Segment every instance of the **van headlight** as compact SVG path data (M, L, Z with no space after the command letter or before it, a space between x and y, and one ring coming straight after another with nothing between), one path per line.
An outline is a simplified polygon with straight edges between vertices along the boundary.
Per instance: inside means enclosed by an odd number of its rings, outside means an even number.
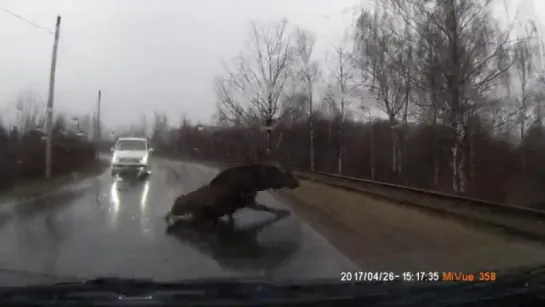
M148 155L145 155L140 161L141 164L146 164L148 160Z

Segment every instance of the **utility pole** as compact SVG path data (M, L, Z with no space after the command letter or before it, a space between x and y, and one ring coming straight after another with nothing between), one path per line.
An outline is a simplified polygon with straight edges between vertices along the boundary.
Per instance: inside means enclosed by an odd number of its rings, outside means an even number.
M98 93L97 109L96 122L96 140L99 141L100 141L101 137L101 123L100 119L101 111L101 90L99 90Z
M45 174L46 178L51 178L52 151L52 145L53 123L53 112L54 94L55 76L57 57L58 44L60 32L61 17L57 15L56 25L52 55L52 59L51 64L49 86L49 92L47 104L46 117L46 129L47 133L46 144L46 165Z

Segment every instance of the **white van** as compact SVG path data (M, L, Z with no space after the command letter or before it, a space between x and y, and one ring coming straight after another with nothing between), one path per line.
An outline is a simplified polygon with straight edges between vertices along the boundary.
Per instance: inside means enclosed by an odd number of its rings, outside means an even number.
M151 174L151 170L150 155L153 150L149 145L146 138L125 137L118 139L115 146L111 150L113 154L111 169L112 176L116 176L122 173L131 172L140 175L147 174Z

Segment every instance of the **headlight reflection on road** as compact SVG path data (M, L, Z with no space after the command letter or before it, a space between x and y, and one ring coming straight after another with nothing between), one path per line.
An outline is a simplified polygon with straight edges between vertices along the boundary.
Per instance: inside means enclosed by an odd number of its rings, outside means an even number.
M141 231L144 233L149 233L151 230L149 223L149 218L146 211L147 207L148 196L149 190L150 181L146 181L143 188L140 200L140 223Z
M141 211L144 211L147 206L148 195L149 191L149 187L150 181L146 181L141 195L140 204Z
M120 201L118 189L118 181L114 180L111 187L110 196L111 203L112 205L109 211L110 216L113 226L115 226L117 222L117 219L119 211Z

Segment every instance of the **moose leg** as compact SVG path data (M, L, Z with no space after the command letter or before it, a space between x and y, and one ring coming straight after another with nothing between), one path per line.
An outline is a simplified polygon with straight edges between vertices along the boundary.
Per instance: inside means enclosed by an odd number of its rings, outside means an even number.
M172 214L172 212L168 212L165 216L164 218L167 223L167 224L171 224L175 222L177 222L175 221L181 217L182 216Z
M172 216L170 212L166 214L164 218L166 223L169 225L171 224L172 220Z
M177 223L178 221L182 221L187 220L189 216L187 215L174 215L170 213L169 213L165 216L165 220L168 226L169 225L173 225Z
M187 218L187 216L181 215L174 215L170 212L166 214L164 218L167 225L171 226L175 224L180 220L182 220L185 218Z
M206 213L201 212L197 212L193 214L193 220L196 222L200 223L204 223L210 220Z
M286 213L287 211L282 209L272 208L256 202L254 202L246 205L246 208L252 209L258 211L263 211L271 213L276 214Z
M228 214L227 217L228 220L227 221L229 225L234 225L234 213L230 213L232 214Z
M245 208L252 209L258 211L263 211L275 214L287 213L288 211L285 210L272 208L256 202L256 200L257 192L249 192L241 195L242 201L245 205L244 206Z
M215 225L218 223L219 219L218 215L215 212L208 209L203 209L198 211L198 212L194 214L195 221L205 224L209 223L213 225Z

